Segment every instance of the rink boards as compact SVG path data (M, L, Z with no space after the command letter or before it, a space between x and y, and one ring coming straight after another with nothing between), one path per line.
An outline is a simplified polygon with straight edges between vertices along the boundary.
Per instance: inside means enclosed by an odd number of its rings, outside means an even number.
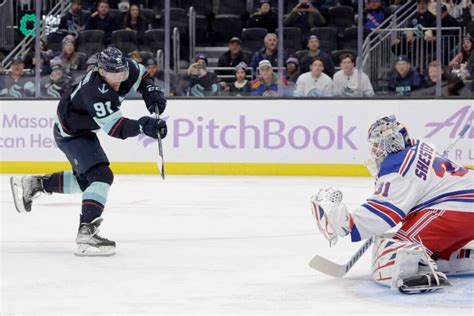
M273 100L241 99L232 100L176 99L168 101L168 107L163 116L168 122L168 136L163 142L167 174L228 174L251 175L305 175L368 176L364 163L368 156L366 141L367 129L374 120L385 115L395 114L407 126L412 137L423 139L436 145L441 151L448 145L467 122L472 122L474 101L470 100L311 100L307 99ZM1 126L0 144L1 173L40 173L70 168L62 152L56 148L52 134L57 101L51 100L4 100L0 102ZM98 135L116 173L157 174L156 162L158 154L157 143L153 139L141 136L123 141L108 136L100 130ZM474 165L474 128L451 152L450 157L468 166ZM122 105L123 116L137 118L148 114L142 100L125 100Z

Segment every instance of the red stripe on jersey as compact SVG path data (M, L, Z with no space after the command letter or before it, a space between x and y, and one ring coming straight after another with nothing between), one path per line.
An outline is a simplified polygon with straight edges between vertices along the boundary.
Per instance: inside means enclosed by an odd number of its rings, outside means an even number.
M369 201L366 203L375 208L384 214L388 216L396 223L400 222L402 219L402 217L396 212L387 207L380 204L375 203L371 201Z
M110 136L114 135L117 129L122 123L124 120L123 116L114 126L113 128L109 133Z
M399 173L402 174L410 159L414 152L413 150L410 150L403 163L401 168L399 169Z

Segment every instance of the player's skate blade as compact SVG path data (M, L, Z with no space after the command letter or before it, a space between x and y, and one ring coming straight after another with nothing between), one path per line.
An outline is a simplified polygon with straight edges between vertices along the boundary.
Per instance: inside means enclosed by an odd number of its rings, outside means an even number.
M30 212L32 208L32 203L34 199L38 198L41 194L47 193L44 189L42 183L44 176L23 176L22 178L14 177L10 177L10 182L15 206L18 212Z
M451 285L447 278L443 273L437 272L439 283L436 279L433 274L421 275L416 276L404 279L398 281L398 287L399 291L405 294L416 294L430 292L442 289L451 286Z
M75 256L84 257L110 256L116 255L115 254L115 246L93 246L89 244L78 244L77 246L77 250L74 254Z

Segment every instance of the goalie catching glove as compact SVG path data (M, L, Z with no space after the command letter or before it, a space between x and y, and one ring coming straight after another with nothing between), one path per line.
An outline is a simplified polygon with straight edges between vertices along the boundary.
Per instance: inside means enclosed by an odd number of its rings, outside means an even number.
M165 97L163 89L159 86L150 84L144 88L142 96L148 110L151 114L156 113L156 108L158 108L159 113L156 114L161 114L165 111L167 101Z
M339 236L343 237L349 234L351 229L351 218L346 205L342 201L343 196L341 191L330 187L324 187L315 195L311 197L311 202L312 212L319 230L329 242L330 246L336 245Z

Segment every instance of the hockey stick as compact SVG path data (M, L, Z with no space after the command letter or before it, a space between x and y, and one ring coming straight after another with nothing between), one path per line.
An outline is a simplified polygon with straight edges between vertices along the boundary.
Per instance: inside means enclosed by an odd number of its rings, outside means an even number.
M442 156L445 158L447 158L448 154L460 139L463 138L466 133L470 128L470 123L467 123L462 129L457 136L447 148L443 152Z
M157 134L158 151L159 155L157 163L157 166L160 172L161 176L164 181L165 177L164 160L162 141L159 131ZM156 106L155 109L155 115L156 119L160 119L158 106Z
M343 277L362 256L370 247L373 243L374 237L370 237L372 238L367 239L364 243L349 260L346 264L338 264L328 260L318 255L317 255L310 261L309 266L314 269L337 278Z
M367 240L364 243L349 260L346 264L338 264L328 260L318 255L317 255L310 261L309 266L314 269L337 278L343 277L354 265L357 262L373 243L374 237L372 237ZM443 153L443 157L446 157L458 141L463 138L466 133L470 128L470 124L468 122L462 129L458 135L446 149Z

